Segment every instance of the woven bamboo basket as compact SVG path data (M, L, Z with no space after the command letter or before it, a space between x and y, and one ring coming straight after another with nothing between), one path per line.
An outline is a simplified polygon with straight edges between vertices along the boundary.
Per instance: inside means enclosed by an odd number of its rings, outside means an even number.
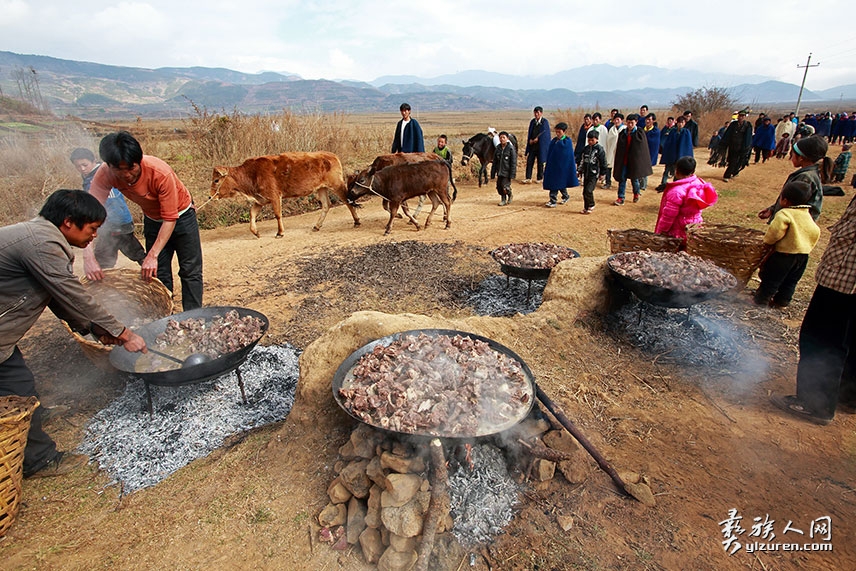
M764 231L733 225L705 224L689 224L687 228L687 253L704 258L727 270L737 278L738 282L736 289L742 289L746 285L765 257L770 251L771 247L763 243Z
M640 229L633 228L624 230L612 229L607 230L611 253L618 253L645 250L661 252L677 252L683 243L680 239Z
M11 526L18 512L22 490L23 468L23 460L32 413L39 404L37 397L5 396L0 398L0 537L3 537Z
M143 280L138 269L105 270L103 280L92 281L83 276L80 281L94 298L122 323L131 327L144 324L171 315L173 311L172 293L156 278L149 282ZM86 356L99 368L106 371L114 371L109 362L109 354L113 347L103 345L99 341L81 335L71 330L67 323L63 322L65 326L77 341Z

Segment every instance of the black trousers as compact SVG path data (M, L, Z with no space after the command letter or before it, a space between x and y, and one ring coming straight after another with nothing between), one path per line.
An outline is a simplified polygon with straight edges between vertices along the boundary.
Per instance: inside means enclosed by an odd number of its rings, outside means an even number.
M28 476L45 467L58 454L55 442L42 430L42 420L43 408L39 405L32 415L27 442L24 453L23 470L24 475ZM38 396L36 389L34 376L26 364L20 349L16 346L12 354L7 360L0 364L0 396L16 395L21 396Z
M583 190L582 192L584 203L584 208L588 210L595 207L594 191L596 186L597 176L587 174L584 178Z
M121 230L105 229L99 229L98 239L94 243L94 251L95 257L99 265L104 269L115 267L120 250L128 259L141 264L146 255L146 251L133 233L133 226L130 232L122 232Z
M157 277L169 290L173 291L172 261L175 255L178 260L179 269L178 273L182 288L182 305L184 311L202 307L203 289L203 280L202 276L203 264L201 244L195 209L191 208L178 219L170 238L158 257ZM144 217L144 234L146 242L146 251L151 250L163 223Z
M792 299L797 285L805 271L809 256L808 254L790 254L778 252L773 252L764 263L759 271L761 283L755 295L755 300L759 302L766 302L771 299L779 305L788 305Z
M496 181L496 187L498 194L502 197L512 196L511 183L511 178L506 176L497 176Z
M800 356L797 373L797 398L821 417L832 418L839 400L851 403L856 402L856 337L856 294L845 294L817 285L803 320L799 337Z
M539 181L543 179L544 163L539 158L539 145L534 145L527 156L526 161L525 179L530 180L532 177L533 168L537 161L537 180Z

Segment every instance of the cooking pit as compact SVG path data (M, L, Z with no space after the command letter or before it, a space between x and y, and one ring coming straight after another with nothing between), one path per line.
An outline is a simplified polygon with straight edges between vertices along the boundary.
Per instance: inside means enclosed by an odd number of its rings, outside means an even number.
M151 418L143 405L145 390L142 379L131 377L123 394L94 416L87 425L80 448L126 492L132 492L156 484L180 468L216 449L230 436L284 419L292 408L298 376L298 351L289 345L281 346L255 347L241 366L247 401L242 401L234 371L209 381L191 385L162 387L153 395L156 414Z
M437 481L437 465L428 440L379 430L364 424L357 425L341 448L334 469L334 478L326 489L330 502L316 517L321 528L316 538L336 551L358 547L366 561L384 569L420 568L417 560L422 556L428 569L454 569L460 561L481 559L480 548L502 533L513 518L528 489L533 486L544 486L558 474L577 485L585 479L588 468L587 457L568 434L555 429L536 407L528 418L509 431L481 439L442 439L443 481ZM443 489L446 498L436 504L431 497ZM436 527L428 530L433 520Z

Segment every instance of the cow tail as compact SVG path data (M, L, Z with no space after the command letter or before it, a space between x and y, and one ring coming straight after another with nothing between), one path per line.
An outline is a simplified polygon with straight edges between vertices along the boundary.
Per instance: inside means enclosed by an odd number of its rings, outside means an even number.
M453 197L452 195L452 199L453 203L456 199L458 191L453 179L451 165L450 165L444 161L447 167L449 174L449 181L451 184L454 190Z

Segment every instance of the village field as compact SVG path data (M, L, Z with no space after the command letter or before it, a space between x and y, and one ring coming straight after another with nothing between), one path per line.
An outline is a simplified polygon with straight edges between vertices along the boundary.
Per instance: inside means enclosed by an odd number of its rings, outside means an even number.
M294 150L331 150L340 156L347 172L367 166L375 154L387 152L397 115L293 117L257 118L201 113L177 122L79 123L52 128L50 137L23 135L0 146L0 196L4 196L3 224L23 219L55 188L78 186L79 179L64 155L79 144L95 148L100 135L120 127L132 130L148 153L163 157L176 169L200 205L206 305L237 305L263 312L271 321L262 345L290 344L302 351L296 403L287 419L232 438L223 447L148 488L128 494L90 465L61 478L24 481L22 506L15 525L0 542L3 569L371 569L355 547L336 552L318 540L317 514L324 508L338 453L355 424L334 402L330 388L333 373L348 354L372 339L405 329L450 328L485 335L513 349L531 368L539 384L621 473L634 472L648 482L657 504L651 508L623 495L589 457L582 462L583 482L571 483L560 475L547 482L526 481L514 519L490 543L462 548L446 541L436 569L551 570L582 569L846 569L856 561L854 510L856 506L856 416L839 412L830 426L816 426L785 415L769 403L769 394L794 392L799 326L814 287L813 274L834 224L854 195L824 198L820 240L792 305L783 310L755 306L750 297L758 282L694 309L716 326L710 336L740 332L739 359L690 364L677 349L652 351L618 333L605 309L614 291L607 277L608 229L653 229L661 196L655 192L663 166L656 167L640 203L612 206L616 191L597 187L595 212L582 216L581 188L570 189L571 201L555 209L543 208L548 193L535 184L524 185L521 153L513 203L501 208L493 184L479 188L472 168L460 166L462 140L493 126L524 138L530 111L491 113L425 113L418 117L429 145L441 133L447 134L456 159L453 171L459 192L451 211L451 228L438 221L422 231L397 219L390 235L382 234L387 217L376 198L363 203L360 228L341 205L331 210L321 231L311 231L318 215L314 201L298 200L286 207L285 236L279 240L268 209L257 239L247 229L248 204L236 200L207 202L212 166L237 164L249 156ZM78 447L88 420L123 390L125 379L95 368L57 319L47 311L20 344L47 405L67 405L71 409L47 428L64 449ZM477 315L466 296L501 270L488 253L501 244L542 241L574 248L582 257L562 263L544 287L542 304L535 311L503 316ZM723 169L707 166L708 150L697 147L698 174L718 188L719 203L704 212L705 222L765 229L756 212L773 203L792 166L787 159L749 165L734 181L722 182ZM655 337L676 314L642 307L638 317ZM581 121L581 110L544 110L548 121L568 120L574 137ZM733 510L743 518L738 551L722 531ZM808 537L811 522L831 521L829 537ZM699 131L703 145L723 117L710 117ZM756 543L780 544L764 551ZM511 289L526 285L511 279Z

